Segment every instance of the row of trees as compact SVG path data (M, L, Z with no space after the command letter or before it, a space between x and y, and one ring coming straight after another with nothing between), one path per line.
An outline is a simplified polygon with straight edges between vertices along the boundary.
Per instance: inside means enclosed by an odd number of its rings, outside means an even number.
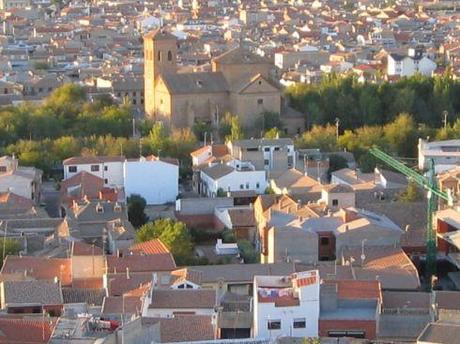
M346 130L337 138L337 134L336 127L332 125L320 126L313 126L311 130L304 133L301 137L297 139L296 144L299 148L319 148L323 151L334 152L332 151L346 150L354 154L362 170L368 171L374 167L376 162L374 158L368 153L369 148L375 145L382 149L400 157L415 158L417 153L417 139L429 137L441 140L447 139L460 138L460 118L445 128L434 128L417 124L412 116L404 113L396 117L393 121L383 125L368 125L352 130Z
M352 76L345 77L334 75L327 77L318 85L297 84L288 88L286 93L290 100L293 107L307 115L308 126L323 125L334 122L336 118L340 119L341 126L346 129L353 129L367 125L383 125L392 121L401 113L408 113L412 115L415 121L433 127L440 127L442 123L444 110L449 113L451 119L460 112L460 82L453 79L449 71L444 76L428 77L417 75L402 79L395 83L367 84L360 83Z
M118 137L128 137L132 132L132 110L128 104L120 106L113 103L112 97L106 95L97 97L94 101L88 101L86 92L82 87L74 84L67 84L55 90L41 105L27 103L19 106L3 108L0 112L0 145L5 146L16 142L22 139L53 139L68 135L82 137L94 135L112 135Z

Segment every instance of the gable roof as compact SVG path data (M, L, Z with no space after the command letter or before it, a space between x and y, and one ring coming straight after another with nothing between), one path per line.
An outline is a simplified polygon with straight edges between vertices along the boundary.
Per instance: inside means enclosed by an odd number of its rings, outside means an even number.
M160 308L163 309L196 309L206 308L207 309L214 308L216 304L216 291L213 289L164 289L166 290L158 289L153 289L151 301L149 308L156 309Z
M203 173L210 177L210 178L215 180L227 175L231 173L235 170L234 168L225 164L218 164L202 169L202 173Z
M223 64L269 64L270 62L265 58L259 55L253 53L247 49L241 47L237 47L230 50L216 57L211 61Z
M131 255L120 257L111 256L107 256L107 272L125 272L127 268L132 272L145 272L166 271L170 271L176 268L175 261L170 253L165 254L161 254L147 255L144 256L140 255Z
M43 321L42 319L15 319L2 317L0 320L0 343L16 344L25 344L48 343L56 323L55 319L51 321L47 320Z
M71 157L63 161L63 165L68 165L89 164L96 164L112 162L121 162L125 161L125 157L123 156L79 156L75 157Z
M166 254L170 254L170 251L160 239L153 239L148 241L140 243L137 243L128 248L128 253L133 254L145 255Z
M4 295L5 304L10 305L28 304L51 305L58 305L63 304L63 299L59 283L47 281L4 281L1 285L3 295Z
M229 91L229 86L223 74L219 72L200 72L198 73L170 73L162 74L160 77L163 81L171 94L192 94L215 93L220 93Z

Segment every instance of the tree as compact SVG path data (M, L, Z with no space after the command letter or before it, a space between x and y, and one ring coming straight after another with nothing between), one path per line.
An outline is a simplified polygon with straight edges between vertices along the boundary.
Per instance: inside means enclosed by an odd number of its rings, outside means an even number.
M21 250L21 246L20 244L17 240L0 238L0 250L1 254L0 256L1 266L3 266L3 257L5 257L9 255L18 255Z
M280 137L280 132L278 128L274 127L264 133L264 138L269 139L276 139Z
M230 126L230 133L231 134L226 137L226 141L232 141L239 140L243 138L243 131L240 124L239 119L236 115L231 117Z
M280 129L282 125L279 113L266 111L262 113L258 116L254 127L262 131L267 131L274 128Z
M200 141L204 141L205 135L206 132L207 134L207 141L210 141L210 136L212 132L212 128L209 122L208 122L200 120L196 121L192 127L192 131L197 139Z
M324 127L315 125L310 131L306 131L298 141L297 143L299 147L304 148L318 148L324 151L330 152L338 150L337 149L336 127L331 125L324 126Z
M394 121L384 126L383 130L384 132L384 136L388 143L392 151L402 157L415 157L416 155L417 139L418 135L416 125L413 117L406 113L404 113L399 115Z
M148 216L145 214L146 200L138 194L134 194L127 198L128 208L128 218L132 225L137 228L143 226L148 220Z
M144 224L136 233L136 240L139 242L144 242L153 239L159 239L166 245L173 255L178 265L186 265L193 257L193 245L190 233L183 222L173 220L168 218L169 219L159 219L155 221Z
M258 260L258 255L256 251L250 241L246 240L239 240L237 243L239 251L241 256L244 260L244 262L248 264L253 263L257 263L259 259Z
M401 193L398 198L399 201L408 203L409 202L414 202L419 201L423 198L421 193L417 185L414 181L410 180L407 186L406 190Z
M339 155L335 154L331 154L329 157L329 166L327 174L328 174L328 179L330 179L331 173L338 170L348 167L348 163L346 159L343 157Z

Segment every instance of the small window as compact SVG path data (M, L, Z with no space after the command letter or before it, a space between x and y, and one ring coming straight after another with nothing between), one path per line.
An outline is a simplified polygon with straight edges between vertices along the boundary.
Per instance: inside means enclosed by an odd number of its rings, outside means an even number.
M157 57L158 61L160 61L161 63L162 57L161 51L158 51Z
M267 166L269 165L269 160L268 159L264 159L264 165Z
M256 183L256 188L259 189L260 187L260 183Z
M91 172L98 172L99 170L99 165L91 165Z
M76 173L77 171L77 166L69 166L68 170L70 174L71 173Z
M168 51L168 58L167 56L168 60L168 61L172 61L172 52L170 51Z
M250 187L249 183L246 183L246 189L249 189L249 185Z
M338 206L338 199L333 199L332 202L333 207L334 206Z
M270 150L270 148L269 147L265 147L264 150L265 152L269 152Z
M321 237L320 242L322 246L326 246L329 245L329 238L327 237Z
M244 185L242 184L240 184L240 189L243 190L244 189Z
M264 99L260 98L258 99L257 100L257 104L259 105L263 105L263 100Z
M104 179L104 183L107 184L108 184L108 179L106 179L108 178Z
M275 146L274 151L280 151L280 147L276 147Z
M136 96L137 94L136 90L135 92L134 90L132 93L133 96Z
M267 324L267 328L270 330L277 330L281 329L281 320L268 320Z
M7 172L7 167L5 166L0 166L0 172Z
M108 167L106 164L104 167L104 171L108 171Z
M293 321L293 328L305 328L306 326L306 319L304 318L295 318Z

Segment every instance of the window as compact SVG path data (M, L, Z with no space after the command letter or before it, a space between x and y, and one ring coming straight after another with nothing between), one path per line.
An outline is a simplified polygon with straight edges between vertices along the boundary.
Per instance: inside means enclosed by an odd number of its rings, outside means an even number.
M329 245L329 238L327 237L321 237L320 242L322 246L326 246Z
M108 184L108 179L106 179L108 178L104 179L104 183L107 184Z
M280 151L280 147L276 147L275 146L274 151Z
M264 165L267 166L269 165L269 160L268 159L264 159Z
M334 206L338 206L338 199L333 199L332 202L333 207Z
M281 320L268 320L267 324L267 328L270 330L277 330L281 329Z
M263 105L263 100L264 99L260 98L258 99L257 100L257 104L259 105Z
M264 150L265 152L269 152L270 150L270 148L269 147L265 147Z
M104 167L104 171L108 171L108 167L106 164Z
M172 61L172 52L170 51L168 51L168 57L167 55L168 61Z
M161 61L162 60L162 56L161 51L158 51L157 57L158 61Z
M246 183L246 189L249 189L249 183Z
M305 318L295 318L293 321L293 328L305 328L306 326L306 322Z
M91 172L98 172L99 170L99 165L91 165Z
M244 185L242 184L240 184L240 189L244 189Z
M76 173L77 171L77 166L69 166L68 169L69 173Z
M256 184L256 188L259 189L260 187L260 183L257 182Z

